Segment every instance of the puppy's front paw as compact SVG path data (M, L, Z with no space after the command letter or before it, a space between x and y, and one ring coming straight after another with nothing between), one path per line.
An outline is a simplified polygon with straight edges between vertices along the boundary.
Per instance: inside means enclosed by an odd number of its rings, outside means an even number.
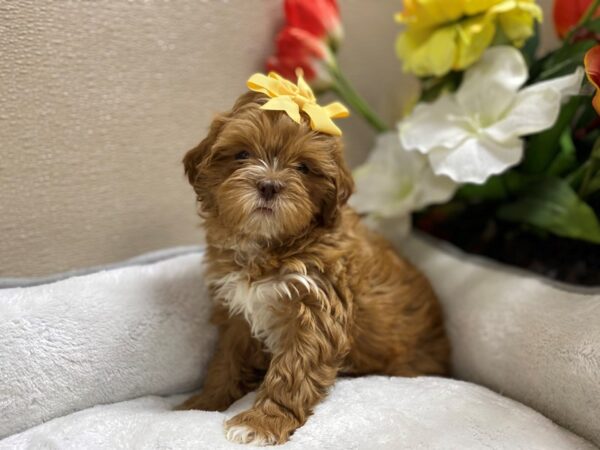
M278 443L273 436L252 428L250 425L234 425L230 426L226 424L225 429L227 439L232 442L242 444L249 444L257 446L261 446L274 445Z
M268 416L258 408L254 408L241 413L228 420L225 424L225 433L227 438L230 442L249 444L260 446L275 445L285 443L298 426L297 422L284 416Z

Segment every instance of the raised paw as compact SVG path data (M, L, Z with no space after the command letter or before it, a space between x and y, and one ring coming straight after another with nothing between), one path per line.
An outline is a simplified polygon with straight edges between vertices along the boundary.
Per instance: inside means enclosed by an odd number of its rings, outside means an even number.
M258 408L253 408L239 414L228 420L225 424L225 431L226 437L229 441L237 443L250 444L258 446L276 445L285 443L299 425L297 421L292 419L285 415L280 415L272 416L266 414Z
M225 396L209 395L202 393L189 398L184 402L173 409L178 410L193 410L216 411L224 411L234 402L230 398Z

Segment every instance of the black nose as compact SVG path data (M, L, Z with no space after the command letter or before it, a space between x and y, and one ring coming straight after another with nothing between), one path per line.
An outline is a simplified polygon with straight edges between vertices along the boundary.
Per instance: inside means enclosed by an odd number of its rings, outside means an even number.
M270 181L262 181L258 183L258 189L262 198L268 201L274 198L280 190L280 185L274 182Z

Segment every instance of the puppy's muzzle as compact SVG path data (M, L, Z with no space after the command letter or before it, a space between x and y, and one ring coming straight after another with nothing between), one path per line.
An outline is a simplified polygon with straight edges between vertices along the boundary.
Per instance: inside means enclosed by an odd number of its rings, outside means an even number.
M269 201L275 198L282 188L281 184L275 181L269 180L264 180L257 183L257 188L262 199Z

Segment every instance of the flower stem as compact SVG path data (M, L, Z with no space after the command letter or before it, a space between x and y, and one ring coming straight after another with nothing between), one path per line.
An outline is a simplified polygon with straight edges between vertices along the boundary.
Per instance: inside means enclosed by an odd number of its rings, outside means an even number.
M600 0L594 0L590 5L586 11L582 16L576 25L576 26L571 29L564 40L565 44L570 44L572 39L575 34L589 22L596 11L600 6Z
M329 66L329 72L334 81L333 88L339 96L353 108L357 112L364 117L367 122L378 132L383 132L389 129L388 127L384 122L370 107L365 100L360 97L360 96L352 86L346 79L341 72L336 66Z
M589 193L589 185L591 181L600 169L600 137L595 142L588 163L587 167L584 172L583 176L583 180L580 186L578 194L581 198L585 198Z
M537 81L549 79L553 75L560 72L564 69L571 66L573 63L573 59L567 59L551 67L545 71L538 75L536 79Z

